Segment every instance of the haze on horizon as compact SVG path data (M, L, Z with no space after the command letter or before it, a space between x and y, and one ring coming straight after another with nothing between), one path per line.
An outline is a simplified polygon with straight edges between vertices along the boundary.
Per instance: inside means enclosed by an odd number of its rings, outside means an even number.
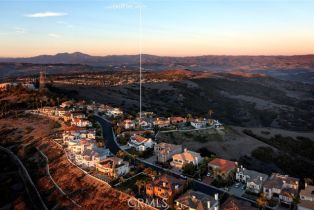
M229 0L223 1L184 1L174 0L170 2L161 0L151 0L139 2L129 1L110 1L94 0L86 2L73 0L67 1L55 1L51 0L30 2L24 1L12 1L0 0L0 57L27 57L45 54L51 55L63 52L80 52L92 55L139 54L139 6L142 5L142 52L148 54L174 56L219 55L281 55L314 54L314 29L313 25L314 19L314 1L282 1L278 0L260 1Z

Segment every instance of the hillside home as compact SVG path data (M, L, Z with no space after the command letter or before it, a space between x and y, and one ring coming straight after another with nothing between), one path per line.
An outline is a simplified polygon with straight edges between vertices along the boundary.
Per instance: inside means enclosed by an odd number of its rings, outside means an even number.
M177 210L218 210L219 206L219 201L218 194L215 194L214 197L211 196L198 191L188 190L187 192L180 196L175 200L175 204L174 208Z
M103 160L98 163L96 163L96 170L112 178L117 178L120 176L122 176L128 173L130 169L129 167L129 163L126 161L117 157L113 156L114 157L109 157Z
M170 117L169 120L170 118L170 123L174 125L178 124L182 124L187 122L187 119L183 117L178 117L180 116L176 117Z
M118 125L121 126L125 129L134 129L136 125L134 120L131 120L127 119L123 121Z
M291 204L293 200L294 197L297 196L298 192L299 184L299 179L291 177L287 175L282 175L277 173L273 173L268 180L264 183L263 190L264 193L269 200L273 197L279 197L280 202L287 204Z
M72 118L71 125L74 125L80 127L92 127L92 124L89 120L80 118L74 118L73 120Z
M241 166L240 169L238 166L236 174L236 180L238 181L246 184L246 190L257 194L261 192L263 184L268 178L268 175L251 170L248 170Z
M207 125L207 121L204 117L204 119L200 119L196 118L198 119L192 119L190 122L192 127L194 127L196 129L205 128Z
M49 116L52 116L56 114L56 108L54 107L44 107L37 110L40 111L38 112L45 114Z
M107 115L113 117L117 117L123 115L123 111L121 109L117 108L110 108L112 109L109 108L106 113Z
M154 147L154 153L156 156L158 162L164 163L171 159L173 155L180 153L182 153L183 150L182 145L177 145L165 143L161 142L163 143L156 144Z
M163 198L168 200L166 201L169 201L174 198L174 196L178 195L178 194L182 193L186 186L186 181L181 179L178 179L169 175L165 174L151 182L146 184L146 195L149 196L155 196L159 198Z
M178 169L182 169L186 164L192 163L193 165L197 165L201 162L203 158L201 157L200 153L195 152L184 149L184 152L182 153L176 154L172 156L172 160L173 159L170 164L173 167Z
M75 155L75 162L79 165L84 168L88 168L93 167L93 169L96 165L96 164L105 159L110 155L110 153L109 149L95 148L91 149L85 149L81 154Z
M308 185L306 182L305 184L305 189L301 190L300 193L300 203L298 205L298 210L313 210L314 208L314 186Z
M224 179L226 179L233 175L234 171L235 172L237 164L235 162L223 159L217 158L215 158L215 159L209 162L208 165L208 169L213 173L214 177L220 176Z
M68 108L72 106L73 106L73 102L71 101L66 101L62 103L61 103L60 107L63 108Z
M156 126L160 128L167 127L170 125L170 122L169 118L165 118L159 117L161 118L157 118L153 120L153 125Z
M134 148L138 151L144 151L150 148L153 148L155 143L153 142L151 138L146 138L142 136L135 134L131 136L129 141L128 144L129 147L133 147Z

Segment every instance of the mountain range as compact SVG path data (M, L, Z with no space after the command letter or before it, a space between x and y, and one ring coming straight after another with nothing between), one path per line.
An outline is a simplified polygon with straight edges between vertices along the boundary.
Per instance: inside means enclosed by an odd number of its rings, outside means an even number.
M142 58L143 64L154 69L162 67L168 69L175 66L181 66L186 67L192 70L210 70L217 71L240 70L274 70L276 69L283 70L293 69L314 70L314 54L310 55L279 56L218 56L214 55L194 56L182 57L160 56L146 54L142 54ZM41 55L33 57L17 58L0 58L0 62L28 63L39 64L81 64L93 66L126 65L137 65L139 62L139 55L119 55L97 56L93 56L79 52L73 53L59 53L55 55Z

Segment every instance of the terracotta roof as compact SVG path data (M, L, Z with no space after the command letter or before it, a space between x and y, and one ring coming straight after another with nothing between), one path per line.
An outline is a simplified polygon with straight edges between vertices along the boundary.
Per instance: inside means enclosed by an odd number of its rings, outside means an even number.
M231 170L236 168L236 166L235 162L223 159L217 158L209 162L209 167L210 165L218 167L222 172L227 172Z
M143 143L148 141L149 139L146 138L139 135L134 135L130 138L132 138L132 140L134 140L140 143Z
M200 161L200 157L201 158L199 153L198 153L191 151L184 151L183 153L179 154L177 154L173 155L173 159L177 159L186 160L190 162L195 160L197 157L199 160L197 161Z
M249 202L236 199L231 197L232 198L229 198L223 203L219 209L222 210L257 210L258 208L253 207Z

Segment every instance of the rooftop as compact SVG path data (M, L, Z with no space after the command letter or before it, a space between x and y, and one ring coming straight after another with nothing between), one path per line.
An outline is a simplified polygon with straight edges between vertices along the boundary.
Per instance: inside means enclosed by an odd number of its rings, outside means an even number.
M229 170L235 169L236 165L236 163L232 161L227 160L218 158L215 158L215 159L209 162L209 166L214 166L218 167L221 171L226 172L231 171Z
M176 202L178 202L184 205L194 209L206 209L208 204L208 200L211 204L212 205L216 202L214 198L214 197L211 196L198 191L188 190L188 191L177 199L176 198Z

